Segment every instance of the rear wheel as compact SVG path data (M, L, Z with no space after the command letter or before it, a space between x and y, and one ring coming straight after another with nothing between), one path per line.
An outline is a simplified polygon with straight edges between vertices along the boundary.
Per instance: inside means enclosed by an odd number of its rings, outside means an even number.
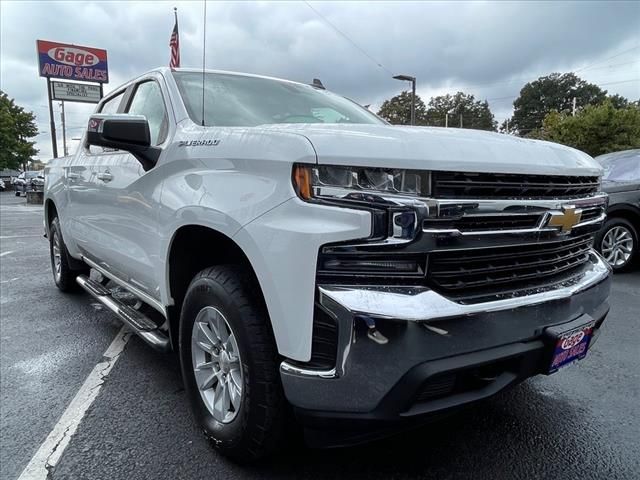
M59 221L56 216L50 224L49 234L50 248L51 266L55 284L63 292L75 291L78 287L75 279L82 271L72 269L69 264L68 259L68 253L65 246L62 235Z
M614 271L621 271L628 270L633 264L637 257L638 245L638 233L631 222L625 219L613 217L606 222L596 241L597 248Z
M242 462L252 461L268 454L281 442L284 420L284 398L280 382L278 357L266 310L249 272L236 266L217 266L204 270L195 276L188 289L182 307L179 338L181 367L186 390L196 418L215 448L226 455Z

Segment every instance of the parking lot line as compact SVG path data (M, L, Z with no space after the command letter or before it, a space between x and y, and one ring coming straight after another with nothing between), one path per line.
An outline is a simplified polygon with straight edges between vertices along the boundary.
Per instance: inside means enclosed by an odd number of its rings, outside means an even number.
M0 236L0 240L5 239L24 238L39 237L43 237L43 234L31 234L29 235L16 235Z
M1 253L0 252L0 257L3 257L10 254L14 252L15 251L6 251Z
M119 358L132 334L123 326L103 355L103 360L95 366L48 436L22 472L18 480L45 480L50 470L56 466L62 454L76 431L88 408L92 405L111 370Z

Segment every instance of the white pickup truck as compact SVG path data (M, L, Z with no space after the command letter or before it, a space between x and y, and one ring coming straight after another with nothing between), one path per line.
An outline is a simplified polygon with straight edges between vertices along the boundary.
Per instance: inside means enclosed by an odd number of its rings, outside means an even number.
M239 73L163 68L148 73L116 89L99 103L75 156L52 160L46 168L45 220L55 284L64 292L80 285L156 349L178 351L185 385L196 419L219 451L244 461L264 456L278 446L286 426L295 418L311 445L349 445L420 423L437 413L482 399L534 375L549 374L586 355L609 309L610 268L592 248L593 236L604 220L607 196L600 192L600 167L586 154L558 145L472 130L391 126L362 107L319 86ZM114 294L125 289L135 301Z

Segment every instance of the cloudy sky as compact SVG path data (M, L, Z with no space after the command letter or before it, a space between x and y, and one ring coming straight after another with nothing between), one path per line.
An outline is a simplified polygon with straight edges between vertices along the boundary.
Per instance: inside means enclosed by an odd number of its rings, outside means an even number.
M511 114L512 103L523 84L547 73L571 71L611 92L635 99L640 98L640 2L591 1L521 2L297 2L227 2L208 0L206 65L210 68L265 74L306 82L319 77L329 89L375 108L406 86L390 77L400 72L418 77L418 92L426 102L433 95L462 90L487 100L499 122ZM36 114L40 131L37 144L41 160L51 158L45 79L39 77L35 46L36 38L102 48L108 51L110 78L106 91L149 69L169 63L169 37L173 26L173 6L178 6L182 66L201 66L204 13L202 1L94 2L90 1L36 2L2 0L0 4L0 88L21 105ZM66 103L68 136L71 152L79 142L70 139L80 136L92 106Z

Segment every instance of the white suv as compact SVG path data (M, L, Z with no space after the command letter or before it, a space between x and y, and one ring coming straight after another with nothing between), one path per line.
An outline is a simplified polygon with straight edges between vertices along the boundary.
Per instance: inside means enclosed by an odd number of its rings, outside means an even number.
M64 292L79 284L116 314L144 340L159 350L178 349L186 388L198 422L220 451L244 461L265 455L279 444L288 415L300 422L311 445L350 444L420 423L434 413L485 398L530 376L550 372L585 356L607 313L611 270L591 248L593 236L605 218L606 196L600 192L600 167L586 154L560 145L471 130L392 126L351 101L318 87L255 75L167 68L150 72L118 88L100 102L75 156L50 161L46 170L45 219L55 283ZM125 303L111 285L129 290L138 301Z

